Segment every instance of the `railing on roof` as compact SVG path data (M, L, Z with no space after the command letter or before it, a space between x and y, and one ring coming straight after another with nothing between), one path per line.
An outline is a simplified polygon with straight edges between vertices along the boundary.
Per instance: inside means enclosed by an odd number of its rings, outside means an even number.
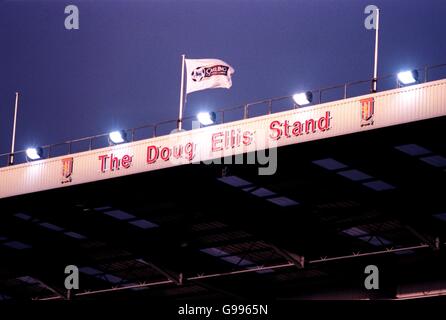
M291 95L266 99L245 104L230 108L221 109L214 111L217 115L217 123L224 123L277 112L293 109L297 107ZM373 79L366 79L313 90L309 90L313 93L313 101L311 105L315 105L337 100L345 99L370 93ZM101 134L67 141L59 143L42 146L43 154L42 158L48 158L72 154L73 153L92 150L102 148L108 146L108 133ZM129 137L128 142L132 142L149 138L161 136L171 133L176 127L178 119L174 119L146 125L125 130ZM437 80L444 78L446 73L435 74L431 70L446 69L446 64L437 64L416 69L420 76L419 83ZM378 83L381 92L382 91L398 88L400 85L396 74L391 74L378 78ZM27 162L26 154L26 150L22 150L14 152L14 165ZM0 167L8 166L11 153L0 154ZM193 116L183 117L183 122L186 129L192 126L185 121L195 118Z

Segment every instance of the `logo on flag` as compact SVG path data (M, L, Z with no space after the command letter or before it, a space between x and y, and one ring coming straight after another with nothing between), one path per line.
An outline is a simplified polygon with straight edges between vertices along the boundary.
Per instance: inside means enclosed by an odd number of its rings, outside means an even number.
M193 81L200 81L208 79L213 76L217 76L221 75L224 76L228 76L229 67L228 66L220 65L215 65L217 66L207 67L199 67L192 71L191 77Z
M362 99L360 100L361 106L361 127L371 125L373 125L374 121L374 99L375 98L371 97L370 98Z
M62 159L62 178L61 182L62 184L71 182L72 181L73 165L73 159L71 156L70 158L66 158Z
M231 77L234 72L234 69L224 61L216 59L185 59L187 77L186 92L187 94L193 92L213 88L224 88L229 89L232 85Z

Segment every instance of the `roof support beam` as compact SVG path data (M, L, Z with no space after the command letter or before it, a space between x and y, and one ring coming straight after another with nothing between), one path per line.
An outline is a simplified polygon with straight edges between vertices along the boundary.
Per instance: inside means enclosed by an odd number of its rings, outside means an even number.
M163 269L150 262L146 261L143 259L137 259L135 260L139 262L146 265L155 270L166 277L167 279L172 281L176 284L178 285L182 285L183 283L183 274L181 273L177 274L173 272Z
M302 269L304 268L305 261L304 257L287 251L279 248L274 245L271 245L271 248L278 254L283 257L288 261L294 264L297 268Z
M424 243L428 244L432 249L437 250L439 249L439 241L438 237L434 239L433 240L431 236L427 237L423 235L416 230L412 227L408 225L403 226L413 235Z

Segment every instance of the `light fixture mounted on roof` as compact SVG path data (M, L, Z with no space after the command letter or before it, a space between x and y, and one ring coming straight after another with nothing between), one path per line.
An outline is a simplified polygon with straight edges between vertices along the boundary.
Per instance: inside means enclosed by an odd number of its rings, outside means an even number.
M418 80L418 71L416 70L411 70L407 71L399 72L397 76L398 78L399 83L403 85L410 85L416 83Z
M112 146L113 145L124 143L127 142L127 135L125 131L124 130L120 130L118 131L114 131L109 133L109 142Z
M42 158L43 153L43 149L40 147L31 147L26 149L26 156L28 161L32 161L37 160Z
M201 112L197 114L197 119L202 125L207 126L215 123L216 119L216 113L214 112Z
M307 105L311 103L313 98L312 92L308 91L307 92L303 92L294 94L293 97L294 102L299 106L303 106Z

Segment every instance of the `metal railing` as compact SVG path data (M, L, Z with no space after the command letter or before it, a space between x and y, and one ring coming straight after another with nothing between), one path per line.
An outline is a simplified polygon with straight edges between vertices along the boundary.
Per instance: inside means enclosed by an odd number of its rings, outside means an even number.
M217 123L224 123L277 112L298 108L291 95L266 99L248 103L234 107L221 109L214 111L217 115ZM338 85L310 90L315 98L311 105L315 105L332 101L345 99L371 93L371 89L373 84L373 79L359 80ZM101 134L67 141L59 143L42 146L43 154L42 158L48 158L72 154L77 152L88 151L101 148L108 146L108 133ZM162 136L171 133L176 127L178 119L174 119L124 130L129 137L128 142L132 142L154 137ZM416 69L418 73L422 75L418 82L419 83L437 80L446 77L446 72L440 74L442 76L434 75L430 71L445 68L441 71L446 71L446 64L437 64ZM392 74L377 78L380 91L388 90L400 87L400 84L397 78L397 74ZM26 150L14 151L14 165L27 162L26 154ZM8 166L11 153L0 154L0 167ZM146 134L141 137L137 137L137 133L148 129L150 134ZM167 126L169 133L160 133L160 129ZM229 116L239 111L241 116L235 118ZM195 119L192 115L183 118L183 124L186 120ZM353 87L360 88L351 95ZM57 148L62 148L62 151L57 152ZM86 144L86 146L80 147L81 144ZM333 95L334 90L338 95ZM257 114L251 114L254 110ZM387 84L386 80L391 80Z

